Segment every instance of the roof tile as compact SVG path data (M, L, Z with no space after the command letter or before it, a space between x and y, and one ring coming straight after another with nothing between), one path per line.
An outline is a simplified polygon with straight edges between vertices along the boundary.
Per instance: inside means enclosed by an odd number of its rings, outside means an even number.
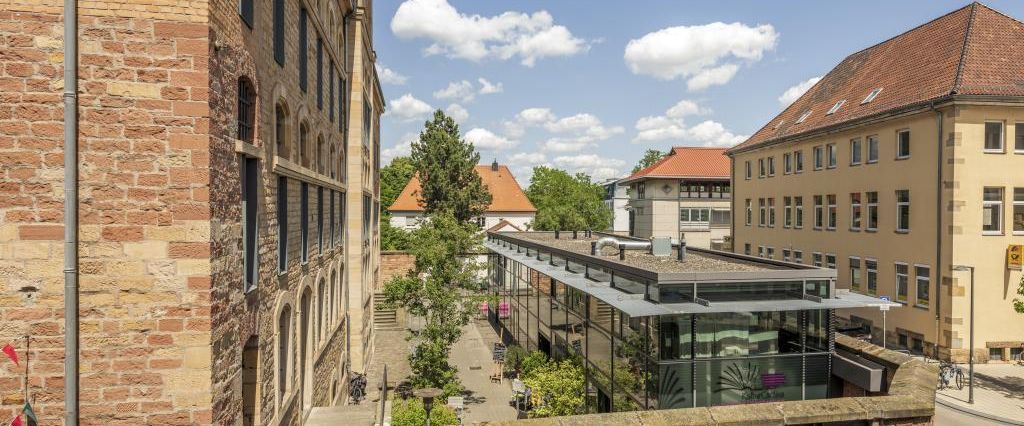
M671 152L649 166L629 176L624 180L629 181L644 178L668 177L677 178L685 177L716 178L730 178L730 158L724 155L725 148L673 147Z
M507 166L502 165L498 166L497 170L493 170L491 165L478 165L474 168L480 176L483 184L491 192L492 201L486 212L536 212L536 208L532 205ZM420 204L421 200L419 196L421 185L418 176L413 176L388 210L392 212L404 211L421 212L425 209Z

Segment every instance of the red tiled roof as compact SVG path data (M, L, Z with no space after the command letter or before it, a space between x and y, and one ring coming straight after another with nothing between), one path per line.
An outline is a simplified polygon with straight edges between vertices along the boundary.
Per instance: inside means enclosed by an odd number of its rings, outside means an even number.
M627 177L624 181L629 181L646 178L670 177L675 178L685 177L704 178L730 178L730 158L724 155L725 148L673 147L671 152L649 166Z
M498 166L497 170L493 170L491 165L477 165L475 169L485 187L489 190L492 196L492 201L486 212L536 212L536 209L528 199L507 166L502 165ZM404 211L421 212L425 210L420 204L419 194L421 187L419 177L413 176L388 210L392 212Z
M505 219L501 219L498 223L491 227L487 229L487 232L499 232L506 227L510 227L517 232L521 232L523 230ZM507 232L512 232L511 230Z
M1009 96L1024 96L1024 24L986 6L975 2L873 46L848 56L798 99L744 142L730 149L729 153L744 150L758 145L876 115L931 102L957 94ZM870 103L861 103L872 91L881 88L881 92ZM844 99L844 103L834 114L826 114L836 103ZM810 114L802 123L796 123L808 110Z

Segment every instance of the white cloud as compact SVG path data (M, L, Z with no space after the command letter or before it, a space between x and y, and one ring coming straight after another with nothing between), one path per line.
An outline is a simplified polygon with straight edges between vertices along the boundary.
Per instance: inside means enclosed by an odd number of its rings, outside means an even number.
M517 153L508 158L508 162L510 165L521 166L532 166L541 165L546 163L546 157L543 153L535 152L520 152L522 153Z
M581 151L587 148L593 147L593 140L585 137L567 138L555 137L547 140L541 144L541 150L553 152L576 152Z
M687 79L688 90L699 90L715 85L725 84L733 77L738 69L737 61L754 62L760 60L765 52L774 48L778 37L777 33L771 25L748 26L741 23L730 23L715 22L706 25L669 27L630 41L625 49L624 58L627 65L633 73L650 75L663 80Z
M381 150L381 156L382 164L388 164L395 158L403 156L409 156L411 153L411 146L412 142L418 140L418 135L414 133L405 133L400 139L401 141L395 146Z
M542 128L553 134L560 136L550 138L540 145L545 151L566 152L580 151L585 148L593 146L595 142L608 139L616 135L624 133L625 129L620 126L605 126L598 117L587 113L581 113L566 117L560 118L553 113L547 108L529 108L523 110L516 115L514 119L504 123L506 132L510 137L519 138L525 134L526 129L531 127Z
M823 77L817 76L808 79L786 89L782 95L778 97L778 101L783 107L787 107L795 101L818 82Z
M706 120L693 126L688 126L684 121L685 116L705 114L708 112L693 101L683 100L667 110L665 115L642 117L635 123L635 128L638 132L633 141L634 143L653 142L671 140L675 143L687 143L706 146L730 146L740 143L749 136L737 135L728 130L720 123L710 120Z
M593 180L600 181L610 178L617 177L622 175L622 169L626 164L624 160L606 158L593 154L582 154L573 156L562 156L554 158L553 162L556 166L565 170L570 173L587 173Z
M475 61L491 58L506 60L517 57L524 66L532 66L539 60L547 57L570 56L588 50L587 42L574 36L566 27L554 24L554 19L547 11L541 11L531 14L509 11L494 16L468 15L457 10L445 0L407 0L399 6L391 22L391 30L398 37L406 40L418 38L428 39L431 43L423 52L428 55L438 55Z
M375 64L379 80L384 84L397 85L402 85L406 83L409 78L379 63Z
M511 140L497 135L490 131L482 128L473 128L465 134L466 141L471 142L475 148L479 149L502 150L514 147L518 144L518 141Z
M390 107L385 114L394 115L406 121L411 121L425 116L430 113L433 109L429 104L414 97L408 93L396 99L392 99L389 103Z
M451 117L457 122L462 122L466 121L469 117L469 112L463 107L457 103L449 104L445 110L446 114Z
M492 94L499 93L503 92L503 84L499 82L495 84L483 78L478 78L478 81L481 86L479 93L483 95L486 94Z
M466 102L471 101L475 96L475 91L472 84L466 80L462 80L457 82L450 82L446 88L433 92L433 96L438 99L454 99Z

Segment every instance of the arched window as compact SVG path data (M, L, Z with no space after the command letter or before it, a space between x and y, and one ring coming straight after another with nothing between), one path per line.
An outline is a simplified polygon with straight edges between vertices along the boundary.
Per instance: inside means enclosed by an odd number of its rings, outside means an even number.
M254 335L247 340L243 349L242 360L242 404L243 426L252 426L260 424L259 408L261 382L259 380L259 352L258 337Z
M308 145L307 141L308 139L308 125L304 122L300 124L299 139L299 161L300 165L305 167L309 167L309 158Z
M318 333L321 339L325 338L328 321L326 315L328 304L327 306L326 280L322 278L318 286L318 316L319 320L318 329Z
M312 292L307 288L302 295L300 305L300 324L298 366L299 375L301 383L300 386L302 397L302 407L309 407L311 402L312 390L312 370L311 349L314 343L313 338L314 334L311 330L312 326L311 322L315 319L311 311L313 306L312 301Z
M330 324L332 328L337 323L338 317L337 298L336 300L337 290L337 271L332 271L331 277L330 298L330 307L329 311L330 315Z
M284 105L278 103L275 107L275 140L277 155L284 158L290 158L287 143L287 125L288 115L287 110Z
M255 109L256 95L255 90L251 82L248 78L243 76L238 79L237 95L238 99L237 122L237 138L248 143L252 143L254 139Z
M291 360L291 343L290 335L291 315L292 315L290 306L285 306L282 310L278 319L278 351L277 374L278 378L277 387L277 401L280 413L290 382Z

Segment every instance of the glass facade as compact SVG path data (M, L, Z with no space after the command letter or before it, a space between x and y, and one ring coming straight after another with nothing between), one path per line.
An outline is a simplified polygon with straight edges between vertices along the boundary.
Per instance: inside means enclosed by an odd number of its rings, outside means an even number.
M491 317L498 322L507 340L530 350L541 350L556 358L580 357L587 375L583 391L587 396L587 412L600 412L679 408L789 400L827 398L831 360L831 311L826 309L761 312L729 312L632 317L599 299L500 254L491 253L488 262L489 289L499 302L491 307ZM712 301L772 300L829 297L830 280L764 282L665 284L660 286L629 275L563 258L560 254L544 253L545 249L518 247L509 242L506 247L594 281L607 282L624 294L647 294L646 300L663 303L693 303L694 295Z

